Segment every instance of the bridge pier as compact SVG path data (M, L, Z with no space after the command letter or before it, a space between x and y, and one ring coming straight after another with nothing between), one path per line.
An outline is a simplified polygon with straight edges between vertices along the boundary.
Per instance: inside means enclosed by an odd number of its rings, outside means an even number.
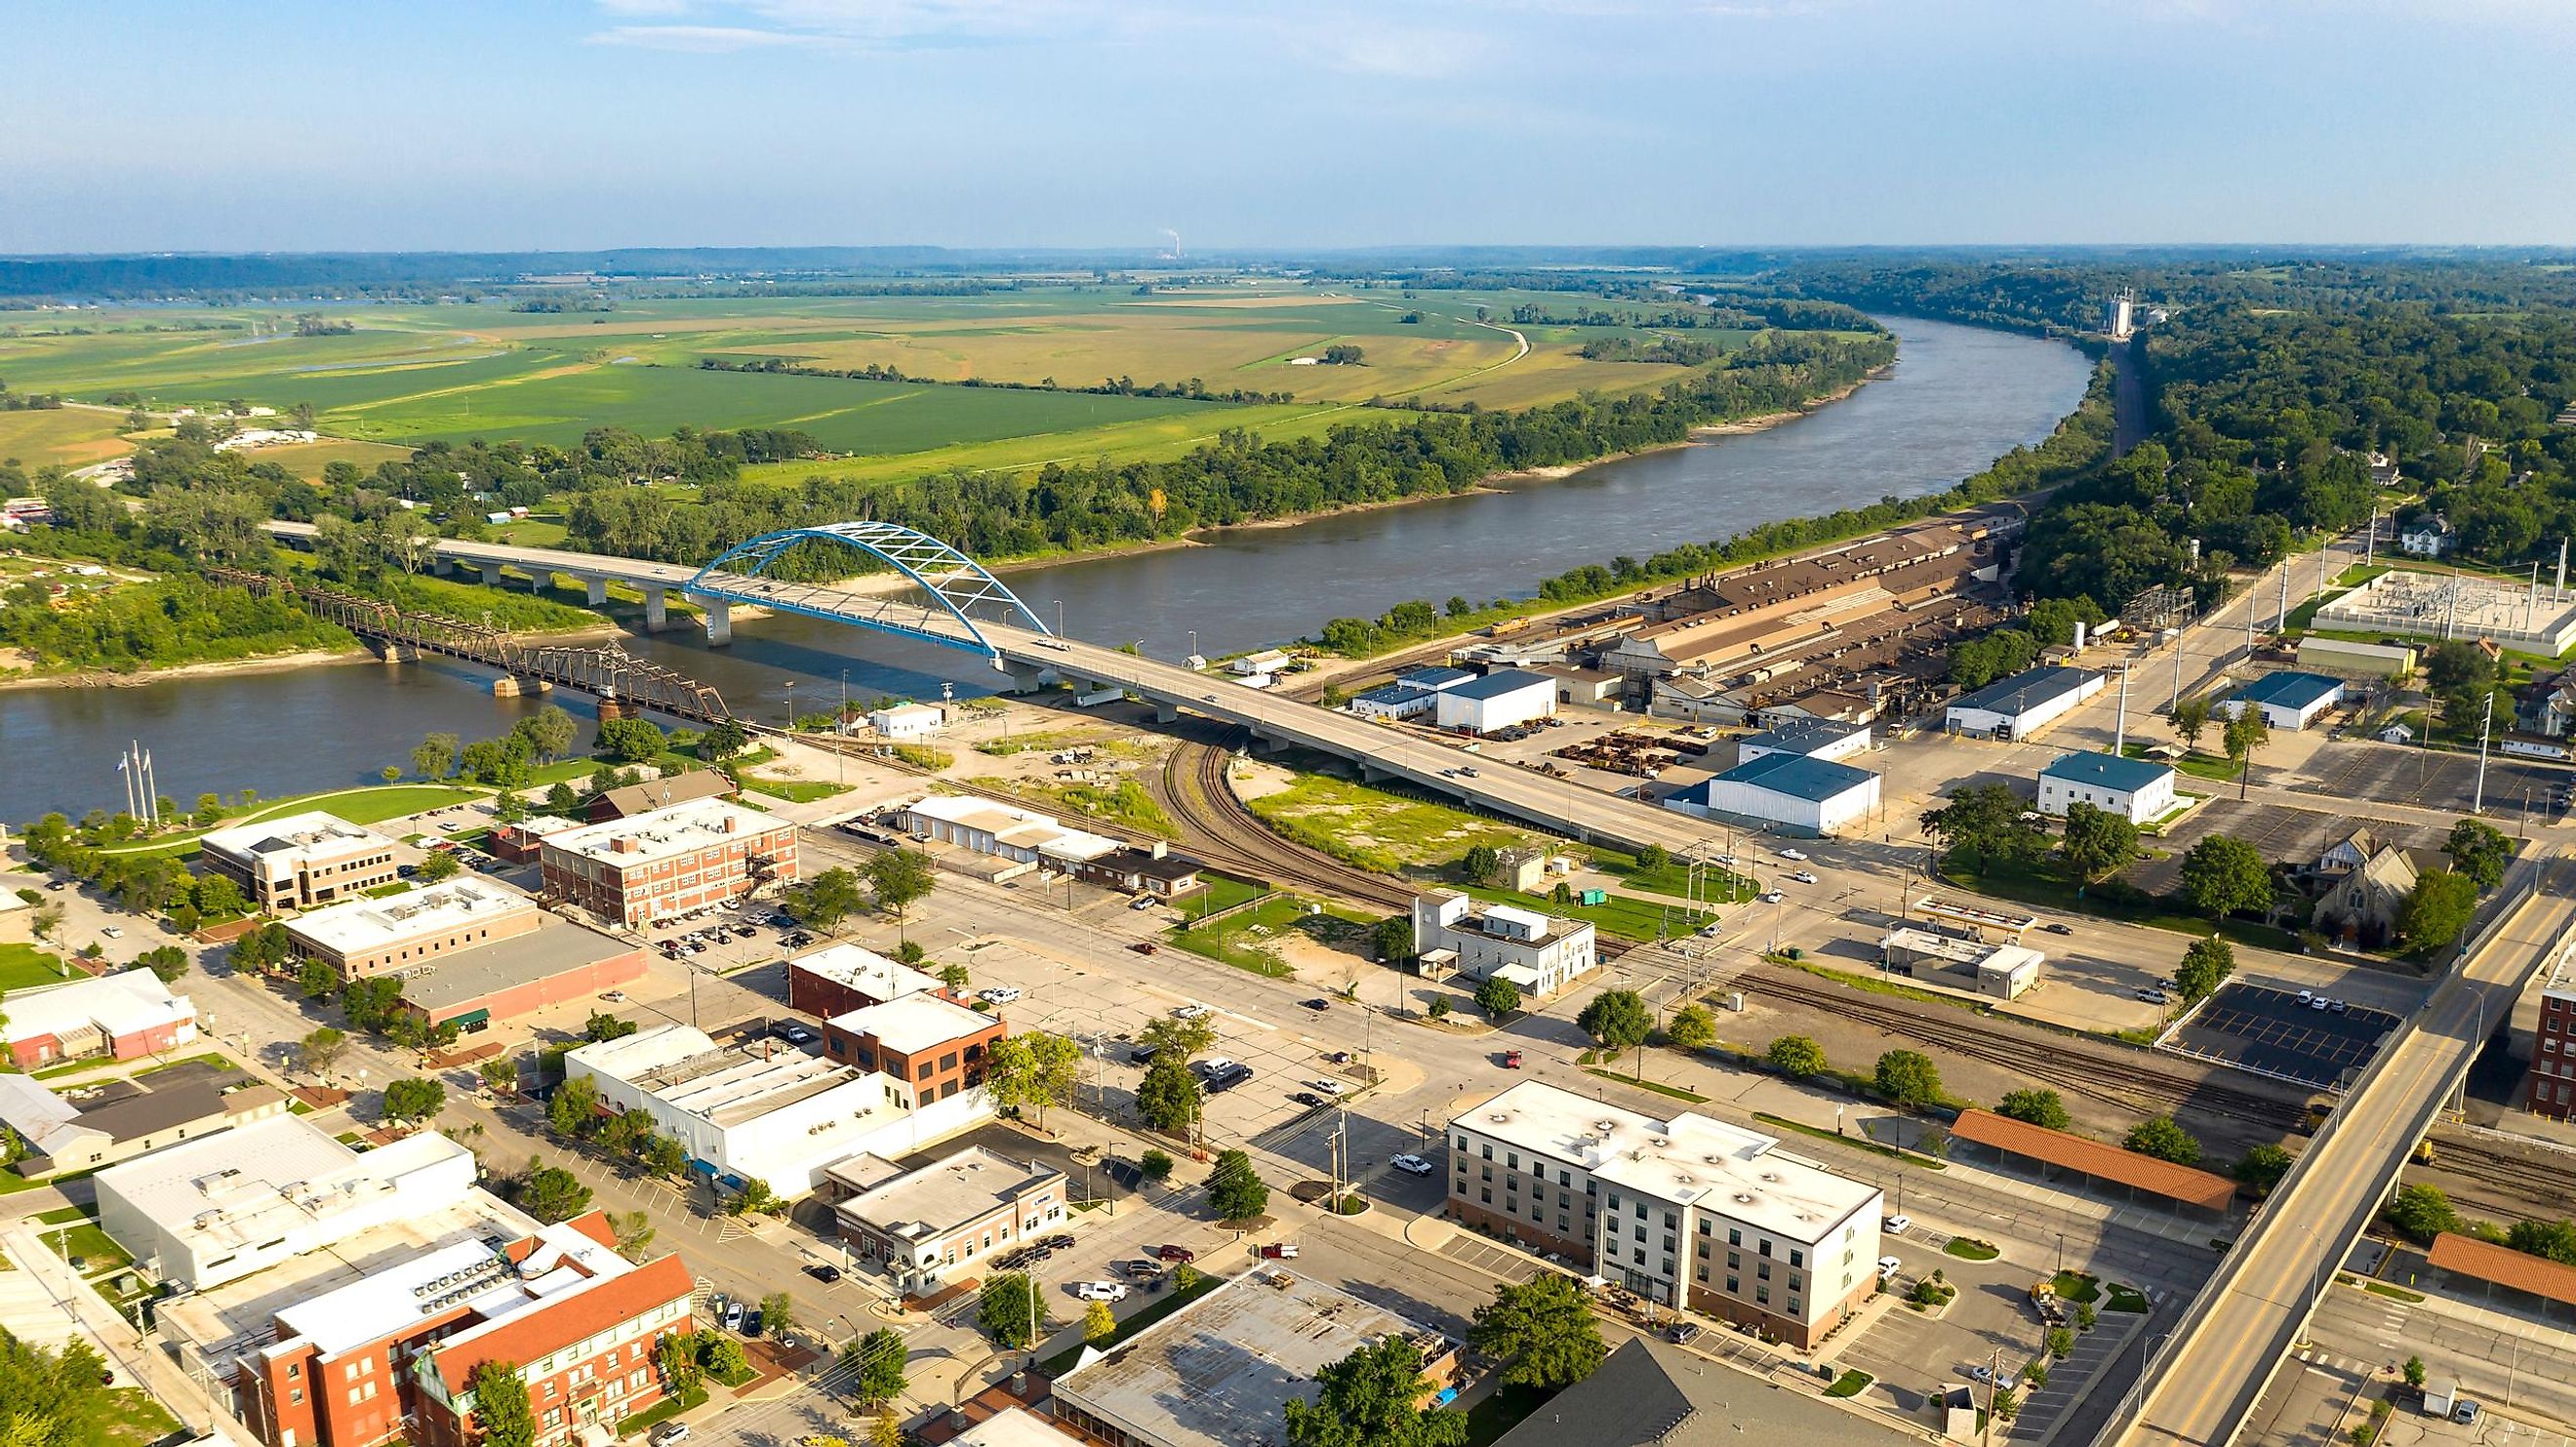
M537 568L528 569L532 593L542 594L552 586L553 574L548 570Z
M491 689L495 698L507 698L527 696L542 696L553 691L554 686L550 680L536 677L527 677L505 674L494 679Z
M728 646L732 640L729 602L719 599L697 597L690 600L704 610L706 635L711 646Z
M479 572L481 583L486 586L499 587L504 583L502 564L495 562L474 563Z
M432 561L434 575L440 577L450 577L455 573L456 564L454 560L442 554L434 554Z
M659 631L667 627L667 589L660 584L642 584L645 606L646 632Z
M601 576L591 576L581 579L586 588L586 598L588 605L594 608L603 606L607 600L607 579Z
M1009 680L1003 692L1016 695L1040 691L1048 671L1040 665L997 661L996 666Z
M419 661L419 653L416 647L383 640L368 640L368 646L381 662L389 664L415 663Z
M1159 702L1155 704L1155 721L1160 724L1173 724L1179 719L1179 709L1176 704Z

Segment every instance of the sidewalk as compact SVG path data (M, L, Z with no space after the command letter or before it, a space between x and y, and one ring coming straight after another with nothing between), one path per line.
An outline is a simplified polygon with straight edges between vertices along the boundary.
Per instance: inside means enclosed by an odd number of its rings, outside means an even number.
M31 1277L70 1326L100 1350L123 1384L143 1386L186 1425L219 1428L246 1442L256 1440L246 1427L218 1410L208 1393L88 1288L42 1241L36 1231L19 1222L0 1226L0 1252L21 1272Z

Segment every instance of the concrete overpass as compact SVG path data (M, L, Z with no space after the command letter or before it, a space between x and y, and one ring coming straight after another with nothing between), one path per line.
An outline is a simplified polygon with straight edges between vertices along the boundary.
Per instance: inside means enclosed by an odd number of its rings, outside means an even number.
M2576 904L2566 893L2575 870L2551 850L2519 864L2505 886L2506 905L2473 943L2468 957L2388 1041L2266 1203L2160 1349L2151 1349L2130 1413L2124 1411L2105 1440L2128 1447L2227 1447L2235 1438L2308 1321L2328 1284L2388 1195L2413 1147L2459 1089L2471 1062L2537 968L2569 948Z
M810 584L565 550L437 538L429 547L440 572L471 567L488 584L502 583L504 568L528 573L540 587L557 573L582 580L596 604L611 580L644 590L649 627L663 623L665 600L675 591L706 611L710 642L731 640L730 604L741 602L892 631L987 655L1008 679L1007 691L1028 692L1053 679L1081 685L1118 686L1150 702L1165 722L1187 712L1246 728L1257 747L1307 747L1353 761L1371 780L1402 780L1556 833L1632 849L1653 843L1682 854L1704 853L1714 827L1688 816L1507 763L1481 758L1442 738L1398 725L1381 724L1236 684L1229 678L1046 633L1041 627L962 618L905 598L906 589L882 577ZM313 525L274 521L268 529L281 539L309 546Z

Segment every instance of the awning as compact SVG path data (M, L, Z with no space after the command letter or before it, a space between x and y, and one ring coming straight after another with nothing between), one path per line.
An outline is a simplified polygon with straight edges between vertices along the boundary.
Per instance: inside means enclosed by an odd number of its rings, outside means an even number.
M1503 979L1526 991L1534 991L1540 988L1541 980L1537 971L1525 965L1513 964L1499 967L1490 972L1490 977Z
M453 1023L462 1028L467 1028L488 1023L492 1017L489 1008L479 1008L454 1017L440 1023Z

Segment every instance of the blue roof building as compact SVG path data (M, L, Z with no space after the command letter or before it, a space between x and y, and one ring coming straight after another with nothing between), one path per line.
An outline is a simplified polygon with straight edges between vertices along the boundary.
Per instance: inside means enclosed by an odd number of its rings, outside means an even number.
M1664 806L1697 816L1780 825L1797 832L1816 835L1832 834L1870 815L1880 803L1880 779L1877 774L1845 764L1788 752L1772 752L1752 759L1665 798Z
M2176 803L2175 770L2166 764L2096 752L2077 752L2060 756L2042 770L2039 779L2038 812L2063 817L2077 802L2118 814L2135 823L2145 823L2169 813Z
M2233 719L2245 706L2257 707L2271 727L2293 731L2305 728L2314 718L2343 701L2346 686L2341 679L2319 674L2300 672L2274 672L2247 683L2215 710Z

